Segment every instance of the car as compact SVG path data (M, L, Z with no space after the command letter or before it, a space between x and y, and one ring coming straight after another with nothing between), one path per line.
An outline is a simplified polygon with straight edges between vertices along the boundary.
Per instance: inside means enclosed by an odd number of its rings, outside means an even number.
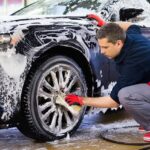
M144 23L148 23L147 12L148 10L143 8L149 8L149 4L148 1L142 1L142 5L137 4L136 0L132 5L135 7L122 7L121 0L109 0L105 1L99 0L90 1L80 0L60 0L56 2L51 0L43 0L32 4L18 11L7 17L1 17L0 26L0 96L0 119L2 127L7 127L16 126L26 136L37 140L48 141L56 140L67 136L67 134L73 134L79 126L85 113L90 108L76 106L70 108L64 100L65 95L71 93L83 96L98 96L109 95L117 80L118 74L115 68L115 63L111 60L105 57L100 53L100 49L96 39L96 32L99 28L94 20L86 18L88 13L96 13L103 17L105 21L130 20L140 24ZM150 31L149 27L140 26L144 36L150 37Z

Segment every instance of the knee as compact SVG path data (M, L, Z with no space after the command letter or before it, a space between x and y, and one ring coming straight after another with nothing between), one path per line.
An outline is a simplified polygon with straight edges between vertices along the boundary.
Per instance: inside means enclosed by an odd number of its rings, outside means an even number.
M129 91L127 87L123 88L118 92L118 97L121 104L126 104L127 101L126 100L129 95Z

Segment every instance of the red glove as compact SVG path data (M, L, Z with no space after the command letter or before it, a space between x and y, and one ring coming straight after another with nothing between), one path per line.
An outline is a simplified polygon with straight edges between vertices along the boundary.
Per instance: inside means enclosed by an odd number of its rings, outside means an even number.
M101 27L102 26L106 24L104 20L97 15L93 14L89 14L88 13L87 18L96 20L98 22L97 26Z
M65 101L70 105L78 105L82 106L83 104L83 97L78 96L73 94L70 94L65 97Z

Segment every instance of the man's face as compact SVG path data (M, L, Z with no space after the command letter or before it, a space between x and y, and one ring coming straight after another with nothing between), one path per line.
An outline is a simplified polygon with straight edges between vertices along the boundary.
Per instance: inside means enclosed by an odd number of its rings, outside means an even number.
M123 46L123 42L121 40L117 40L115 44L108 42L108 39L106 38L102 38L104 39L98 39L98 42L101 50L101 54L102 54L111 59L113 59L120 54L120 52Z

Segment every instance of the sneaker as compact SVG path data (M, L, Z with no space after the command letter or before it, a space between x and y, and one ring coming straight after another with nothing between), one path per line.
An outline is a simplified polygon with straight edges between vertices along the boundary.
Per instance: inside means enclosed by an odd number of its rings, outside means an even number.
M143 139L145 142L150 142L150 131L146 133L145 132Z
M140 125L138 129L140 132L144 132L146 130L141 126Z

